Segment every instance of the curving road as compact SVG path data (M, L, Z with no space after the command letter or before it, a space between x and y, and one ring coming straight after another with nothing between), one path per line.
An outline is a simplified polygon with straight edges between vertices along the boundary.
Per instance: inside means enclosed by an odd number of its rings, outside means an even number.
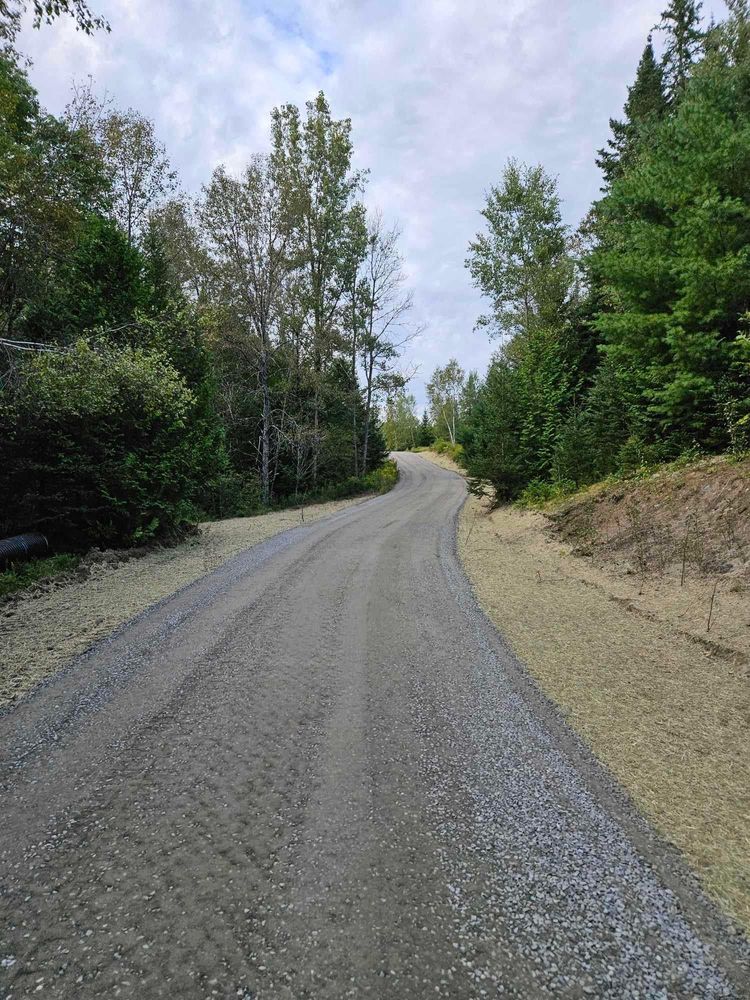
M131 623L0 718L0 997L210 998L478 998L485 997L708 998L749 996L741 941L730 941L720 920L695 889L676 858L660 845L535 689L475 604L454 552L455 518L466 494L463 481L416 456L400 455L402 480L393 492L250 549Z

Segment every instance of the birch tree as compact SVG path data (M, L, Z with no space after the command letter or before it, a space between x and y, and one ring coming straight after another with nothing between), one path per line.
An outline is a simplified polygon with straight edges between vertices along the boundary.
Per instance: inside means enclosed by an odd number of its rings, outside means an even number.
M289 252L293 230L292 221L286 211L286 202L280 195L277 173L271 159L256 155L240 178L231 177L222 166L216 170L206 191L200 215L226 303L232 307L238 317L245 341L244 347L251 346L257 356L257 378L262 399L260 468L263 503L269 503L272 491L271 462L272 432L272 410L270 381L272 352L277 334L283 285L290 268Z
M381 395L403 388L409 378L398 370L397 362L404 346L416 334L405 329L405 321L413 306L412 292L405 288L406 277L398 245L400 230L395 226L387 230L380 213L375 213L369 224L367 247L360 290L363 318L360 352L361 364L364 380L364 432L360 473L367 471L369 441L373 411Z
M456 444L460 402L464 386L465 374L456 359L451 359L444 367L438 367L434 370L431 380L426 386L434 423L438 431L443 430L448 434L451 444Z

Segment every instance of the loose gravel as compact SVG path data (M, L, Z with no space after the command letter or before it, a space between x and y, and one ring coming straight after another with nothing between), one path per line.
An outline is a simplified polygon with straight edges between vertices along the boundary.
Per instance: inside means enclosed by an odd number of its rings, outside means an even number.
M121 561L115 553L106 553L92 565L86 578L35 590L0 607L0 706L14 701L65 664L142 611L210 572L238 553L294 526L315 521L362 502L357 498L277 512L259 516L203 523L196 537L176 547L157 550L138 559Z
M454 519L466 496L462 481L413 455L400 456L402 479L393 492L315 525L296 528L240 555L142 616L0 718L0 789L11 806L0 818L0 866L7 875L0 902L0 982L11 997L156 997L306 1000L512 997L738 999L748 996L747 949L695 887L677 856L661 844L544 698L479 609L456 557Z

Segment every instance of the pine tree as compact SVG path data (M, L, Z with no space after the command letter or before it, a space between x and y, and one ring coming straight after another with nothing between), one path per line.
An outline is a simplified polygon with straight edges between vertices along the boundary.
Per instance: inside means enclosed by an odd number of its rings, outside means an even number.
M666 35L665 51L662 60L668 100L672 105L678 102L683 93L693 65L698 57L706 34L701 29L702 0L671 0L670 5L662 14L661 20L657 28Z
M663 70L654 54L652 39L650 35L638 66L635 82L628 90L628 98L624 106L625 120L610 119L612 138L608 141L607 148L600 150L596 161L603 173L607 187L625 172L632 163L643 140L644 134L648 127L663 119L668 109L668 103L665 95Z
M418 432L417 440L420 447L428 447L434 443L435 439L435 435L428 412L425 408L423 413Z

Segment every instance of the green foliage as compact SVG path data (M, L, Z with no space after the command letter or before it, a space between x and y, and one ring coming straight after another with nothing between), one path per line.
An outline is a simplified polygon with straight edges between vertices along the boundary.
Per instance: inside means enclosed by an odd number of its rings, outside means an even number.
M437 438L429 449L438 454L444 454L458 464L465 465L465 451L463 445L459 444L455 444L445 439Z
M731 368L740 319L750 299L750 66L728 64L720 54L710 54L696 70L673 116L667 120L633 169L614 184L602 211L605 224L616 231L616 237L596 253L593 266L618 308L600 315L597 324L613 362L638 373L652 432L716 449L728 445L728 431L719 408L720 387Z
M556 181L539 166L529 167L510 160L505 168L501 184L491 188L481 214L487 223L486 231L477 235L470 245L466 263L474 283L492 303L492 316L480 318L479 325L488 327L492 334L511 335L528 333L534 324L544 325L557 322L560 311L569 294L573 277L572 263L567 251L567 230L562 222Z
M134 544L179 534L195 516L191 500L194 490L190 421L197 401L181 376L161 353L133 348L94 347L80 340L70 352L38 354L19 367L15 383L0 399L0 430L4 443L4 459L0 473L0 492L13 500L1 513L0 534L15 534L33 527L43 529L57 547L77 549L90 545Z
M114 223L96 215L91 215L82 222L76 247L56 268L54 276L41 299L29 304L19 326L25 338L32 340L71 343L83 332L97 328L121 328L133 322L137 311L148 306L149 295L145 280L145 261ZM124 339L120 333L114 339Z
M516 501L517 506L524 509L541 509L553 502L561 500L575 492L576 482L565 480L550 482L536 479L529 483L521 492Z
M293 501L293 505L302 504L322 503L372 493L382 494L390 491L396 484L399 478L398 467L395 461L387 459L380 466L361 476L351 476L300 496ZM287 506L292 502L289 500L280 505Z
M421 448L429 448L435 440L435 432L430 420L428 412L425 410L421 419L417 433L417 446Z
M663 59L664 75L668 90L669 99L673 104L680 100L686 87L693 65L700 54L705 34L701 29L701 16L702 2L698 0L672 0L663 12L658 28L665 35L665 49Z
M394 393L387 398L386 411L383 430L388 451L396 451L413 448L419 442L420 432L420 425L415 411L416 401L413 395L407 394L402 390Z
M41 580L62 576L73 572L78 567L80 560L78 556L71 554L59 554L54 556L21 563L13 563L0 573L0 599L14 593L25 589Z
M73 253L89 213L101 205L106 194L106 178L100 162L86 136L43 112L25 74L9 51L0 51L0 320L6 336L13 336L15 327L25 310L39 306L55 283L60 263Z
M243 516L294 499L384 489L389 475L378 405L385 394L404 385L395 365L400 350L392 338L410 304L397 247L398 230L386 231L356 200L366 174L352 169L351 122L334 119L323 94L308 103L304 116L290 104L273 113L271 157L254 157L239 180L218 169L200 200L163 201L175 190L176 178L151 122L132 109L122 112L95 97L90 87L77 88L62 120L44 113L25 74L9 48L0 55L0 322L7 340L0 361L0 489L4 498L0 534L41 527L57 544L78 550L92 544L129 544L178 536L197 517ZM85 2L36 4L42 18L70 12L85 31L97 26ZM0 16L26 5L0 0Z
M650 131L662 121L668 112L668 101L665 93L663 69L656 60L650 36L638 67L635 83L629 89L624 111L626 116L623 121L610 119L611 138L606 148L599 151L597 162L608 185L625 174L635 161Z
M50 24L59 17L67 15L73 18L77 29L91 35L98 30L110 31L108 22L102 16L94 14L85 0L30 0L0 0L0 39L13 41L20 30L24 12L29 9L33 12L32 25L38 29L43 23Z
M368 473L364 477L364 481L368 491L375 492L381 494L390 491L397 483L399 476L398 467L395 461L391 460L386 460L377 468Z
M750 16L744 0L729 3L730 18L704 32L700 22L700 2L671 0L658 27L664 39L664 58L659 66L649 37L621 121L611 121L612 137L598 158L606 183L604 197L594 205L575 241L566 243L555 186L542 172L509 164L499 188L493 188L484 214L490 229L471 244L468 263L475 282L494 305L491 323L507 336L469 413L464 434L469 472L476 491L491 486L497 499L536 503L610 475L641 475L665 462L686 461L700 452L730 448L739 454L750 445L750 357L746 322L750 307ZM559 279L572 269L577 278L566 292Z

